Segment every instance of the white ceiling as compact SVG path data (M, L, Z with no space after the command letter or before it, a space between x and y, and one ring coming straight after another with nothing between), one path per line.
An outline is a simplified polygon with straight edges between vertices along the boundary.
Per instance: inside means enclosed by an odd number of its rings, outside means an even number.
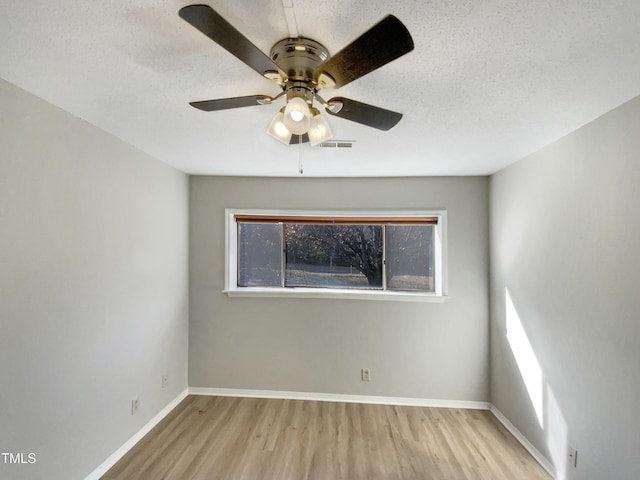
M304 176L486 175L496 171L554 141L640 93L640 1L636 0L342 0L292 0L299 35L317 39L334 54L390 12L402 20L413 36L416 50L337 91L323 93L326 99L336 94L404 113L403 119L391 131L383 132L335 117L328 117L336 139L356 140L351 149L282 145L266 134L266 127L280 104L204 113L189 106L189 101L259 94L277 95L278 87L262 77L177 16L180 7L198 1L160 0L1 0L0 5L0 76L173 166L192 174L279 176L297 176L299 161L304 165ZM208 3L264 52L289 33L282 0L212 0Z

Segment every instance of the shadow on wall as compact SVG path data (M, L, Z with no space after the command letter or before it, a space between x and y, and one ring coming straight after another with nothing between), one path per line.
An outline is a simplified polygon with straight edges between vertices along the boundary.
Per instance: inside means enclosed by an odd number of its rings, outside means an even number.
M509 291L505 287L505 302L506 334L507 340L513 354L533 408L536 414L540 426L545 435L545 440L551 456L551 460L556 471L556 479L563 480L568 478L569 470L568 462L569 446L568 430L566 421L550 385L545 381L545 377L533 348L528 338L517 310L514 305Z

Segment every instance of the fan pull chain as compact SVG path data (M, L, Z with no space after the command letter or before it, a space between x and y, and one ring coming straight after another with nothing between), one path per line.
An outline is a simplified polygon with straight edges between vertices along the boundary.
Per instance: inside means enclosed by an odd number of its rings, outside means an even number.
M302 135L299 135L298 138L299 139L298 146L299 144L298 150L299 170L299 174L302 175L303 173L303 168L301 155L302 149Z

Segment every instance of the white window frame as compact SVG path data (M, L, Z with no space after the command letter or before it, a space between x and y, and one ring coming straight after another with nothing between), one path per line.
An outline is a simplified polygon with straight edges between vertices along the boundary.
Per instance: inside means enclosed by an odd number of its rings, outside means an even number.
M447 281L447 210L355 211L244 209L226 208L225 213L225 286L223 292L232 297L268 297L358 299L441 302L445 300L448 294ZM394 217L398 219L421 217L436 217L434 251L434 269L435 287L433 292L410 292L381 290L299 287L241 287L237 285L237 230L236 216L248 216L272 216L292 217L299 216L307 218L315 216L320 217L352 217L367 218Z

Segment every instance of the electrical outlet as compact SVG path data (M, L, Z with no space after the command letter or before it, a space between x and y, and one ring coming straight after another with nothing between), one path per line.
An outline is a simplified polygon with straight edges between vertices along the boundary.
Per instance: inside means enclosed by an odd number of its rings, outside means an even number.
M361 369L361 380L365 382L369 382L370 380L370 371L368 368L365 368Z
M140 402L138 398L131 400L131 415L135 415L138 412L139 408Z
M568 466L572 467L573 468L577 468L578 454L578 452L574 447L570 446L568 448Z
M166 388L168 385L168 374L164 374L163 376L162 374L162 388Z

